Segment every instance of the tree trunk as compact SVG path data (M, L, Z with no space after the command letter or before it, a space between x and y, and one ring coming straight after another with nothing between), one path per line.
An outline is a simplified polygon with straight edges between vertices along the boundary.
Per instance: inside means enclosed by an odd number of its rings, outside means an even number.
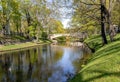
M103 42L103 45L108 43L107 40L105 32L105 0L101 0L101 34Z
M19 35L19 28L18 24L16 25L17 31L17 35Z
M111 16L111 12L113 8L113 4L112 6L113 2L113 0L109 0L109 4L108 17L108 21L109 33L111 43L113 40L114 34L115 36L115 31L113 26L112 23Z
M10 35L10 28L9 19L6 19L6 23L5 28L7 36L8 35Z
M5 29L5 25L3 23L2 28L3 35L5 35L6 31Z
M120 32L120 5L119 6L119 20L118 29L119 34ZM119 5L120 3L120 1L118 1Z
M3 15L5 22L3 22L3 27L2 25L4 32L3 31L4 36L5 34L10 35L10 16L9 18L10 10L8 8L10 5L8 1L6 4L2 4L4 3L4 0L1 0L2 6L1 4L2 7ZM5 9L4 5L7 5L7 8Z
M25 10L27 22L28 23L28 27L31 26L31 18L30 14L28 10ZM29 29L27 32L27 38L30 39L29 33Z
M37 31L37 42L39 42L39 40L40 28L41 27L37 26L38 30Z
M31 26L31 18L30 14L28 10L26 10L26 17L28 25L29 26Z

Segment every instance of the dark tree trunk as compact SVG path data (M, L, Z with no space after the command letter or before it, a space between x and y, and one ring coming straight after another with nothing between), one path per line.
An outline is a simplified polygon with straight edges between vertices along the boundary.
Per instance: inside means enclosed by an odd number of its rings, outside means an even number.
M17 30L18 35L17 33L18 36L19 34L19 26L17 25L16 24Z
M118 29L119 34L120 32L120 5L119 6L119 20ZM120 1L118 1L119 5L120 3Z
M28 25L29 27L31 24L31 18L30 14L28 10L26 10L26 17Z
M7 34L6 33L5 30L6 32L5 27L5 25L3 23L2 27L3 35Z
M9 19L10 18L6 19L6 24L5 28L7 36L8 35L10 35L10 23Z
M7 9L4 7L5 3L4 5L4 0L1 0L2 5L3 9L2 7L3 14L3 18L4 16L5 22L2 24L4 24L3 27L4 31L5 29L4 34L6 35L10 35L10 16L9 18L10 10L8 8L10 6L9 2L6 2L7 7Z
M105 16L105 0L101 0L101 34L103 42L103 45L108 43L107 40L105 32L105 19L106 21Z
M27 24L28 22L28 27L31 26L31 18L30 14L28 10L25 10L26 14ZM27 32L27 39L30 39L29 33L29 29Z

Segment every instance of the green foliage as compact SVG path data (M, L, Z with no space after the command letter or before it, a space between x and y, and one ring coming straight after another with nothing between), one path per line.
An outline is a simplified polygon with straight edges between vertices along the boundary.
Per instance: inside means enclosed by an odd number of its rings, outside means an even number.
M75 26L77 30L74 31L76 32L80 31L81 32L86 32L88 35L97 34L103 33L103 35L105 31L103 32L102 33L100 29L101 19L101 12L100 8L101 6L101 2L98 0L73 0L73 4L75 5L75 11L72 17L71 25L74 29ZM105 23L108 22L112 21L111 22L112 24L119 25L120 27L120 20L119 22L120 18L120 1L118 0L101 0L102 1L106 1L106 3L103 2L105 9L106 13L104 13L106 16L106 20L104 21L107 21L104 23L106 27L105 26L106 33L109 33L110 26L109 25L111 24ZM111 5L110 3L112 1ZM104 37L103 41L105 39Z
M84 42L88 44L89 47L96 50L102 46L102 37L101 39L100 35L93 35L95 36L91 36L91 37L86 39Z
M42 32L42 38L43 40L47 40L48 38L48 36L46 32Z
M55 19L53 19L49 22L50 26L49 24L50 28L49 26L50 34L61 33L65 33L65 28L64 30L63 26L61 22Z
M49 33L63 33L64 31L62 23L56 19L52 18L51 19L55 21L51 21L53 22L51 24L50 18L51 10L46 5L46 1L44 0L37 0L33 2L37 4L33 4L31 0L9 0L11 1L7 0L1 0L0 3L1 7L0 12L0 30L2 30L2 26L3 27L7 25L9 26L10 30L10 31L15 32L17 32L17 34L22 34L30 39L30 37L35 37L35 36L39 38L43 37L43 39L46 39L47 36L46 33L42 33L42 31L44 31L48 33L49 30ZM5 32L7 32L5 28L4 31Z
M28 29L29 27L29 35L32 37L34 37L36 34L35 30L37 29L33 26L29 26Z
M55 39L59 42L58 43L62 44L66 42L66 37L64 36L60 36L62 37L57 37L57 39Z
M0 24L0 30L2 30L2 26Z
M77 31L76 29L75 32L81 31L79 32L85 32L89 35L93 34L98 32L100 28L99 29L100 20L99 22L100 14L99 7L101 6L95 6L94 4L98 4L100 3L96 0L93 1L89 0L83 1L85 0L73 0L74 4L76 7L75 11L72 18L71 25L72 27L76 27ZM88 4L92 4L94 5L86 5ZM78 28L80 29L77 29Z
M116 1L113 8L112 15L112 20L113 24L119 25L120 23L120 0L116 0Z

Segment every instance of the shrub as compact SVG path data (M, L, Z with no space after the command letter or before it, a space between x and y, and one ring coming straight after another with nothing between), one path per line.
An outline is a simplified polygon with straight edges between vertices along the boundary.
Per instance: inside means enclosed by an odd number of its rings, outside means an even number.
M47 40L48 38L48 36L46 32L42 32L42 38L43 40Z
M65 43L66 41L66 37L64 36L59 37L57 39L58 43Z

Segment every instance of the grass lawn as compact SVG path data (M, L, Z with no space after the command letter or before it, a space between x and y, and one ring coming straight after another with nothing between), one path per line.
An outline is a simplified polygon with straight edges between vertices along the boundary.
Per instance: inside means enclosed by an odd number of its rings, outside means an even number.
M9 51L18 50L22 49L36 46L50 43L50 41L41 41L37 43L33 42L20 43L11 45L1 45L0 48L0 52L4 52Z
M88 61L89 62L85 65L84 66L75 77L71 80L69 81L72 82L120 82L120 34L119 34L115 36L115 41L113 42L108 42L110 43L102 47L100 46L95 46L97 49L95 50L97 50ZM92 44L89 44L94 47L93 45L91 45L95 43L94 42L98 44L101 44L100 37L101 36L97 36L94 38L89 38L89 41L87 38L86 42L90 43L91 42Z

